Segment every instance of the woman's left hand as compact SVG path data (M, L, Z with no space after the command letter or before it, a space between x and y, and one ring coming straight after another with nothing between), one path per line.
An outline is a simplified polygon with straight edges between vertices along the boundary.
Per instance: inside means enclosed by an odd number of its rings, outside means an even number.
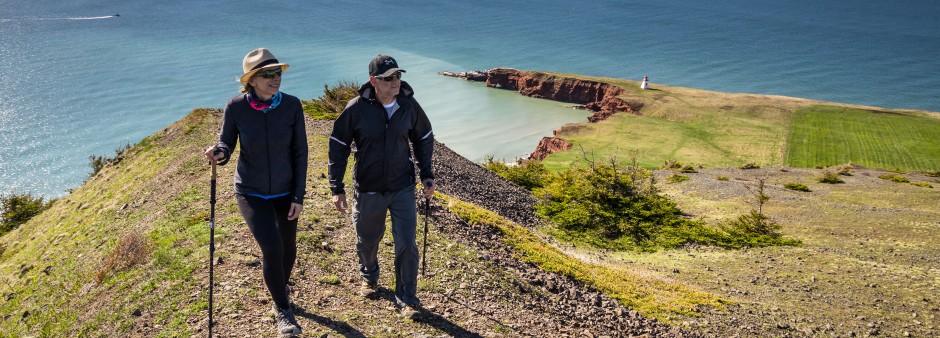
M295 203L291 203L291 206L288 215L288 220L294 220L298 218L299 218L303 208L302 204Z

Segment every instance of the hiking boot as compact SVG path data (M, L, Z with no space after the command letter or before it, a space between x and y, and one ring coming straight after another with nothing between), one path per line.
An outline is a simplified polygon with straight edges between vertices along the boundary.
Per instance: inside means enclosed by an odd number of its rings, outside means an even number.
M405 301L400 298L396 295L395 299L395 303L396 307L398 307L400 315L404 318L407 318L415 320L419 317L421 308L420 301L417 297L411 296L413 297L406 298L410 301Z
M292 309L278 309L275 305L274 309L275 315L274 317L278 332L282 338L292 337L295 335L302 333L301 327L297 322L293 313Z
M416 307L409 304L406 304L399 309L400 315L404 318L415 320L417 319L420 313L420 312Z
M360 285L360 296L367 297L371 296L378 291L378 285L377 281L367 281L363 280Z

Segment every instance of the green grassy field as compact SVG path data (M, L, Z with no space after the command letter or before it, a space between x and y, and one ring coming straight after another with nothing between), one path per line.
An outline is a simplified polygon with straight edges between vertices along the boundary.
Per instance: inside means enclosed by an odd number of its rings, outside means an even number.
M834 106L812 106L796 111L793 116L787 144L785 164L794 167L830 166L850 162L869 167L912 170L935 171L940 167L940 142L936 142L940 134L940 120L926 117Z
M549 170L557 171L587 157L604 162L613 157L620 161L629 161L634 154L641 166L658 169L665 161L674 160L687 165L702 165L706 167L737 167L749 163L765 166L785 165L799 167L829 166L849 162L875 168L936 171L940 166L940 126L940 118L921 111L898 111L869 107L861 107L779 96L713 92L689 88L654 85L651 90L639 90L636 81L552 73L552 75L613 84L625 89L619 98L642 105L641 116L619 113L602 122L565 125L557 136L573 144L571 150L550 155L543 162Z

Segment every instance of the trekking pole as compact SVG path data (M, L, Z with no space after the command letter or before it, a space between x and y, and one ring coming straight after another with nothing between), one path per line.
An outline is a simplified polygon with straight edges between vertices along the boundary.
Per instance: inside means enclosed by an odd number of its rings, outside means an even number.
M429 209L430 198L426 196L425 201L425 208L424 237L423 241L422 262L422 268L421 275L424 276L425 274L427 257L426 254L427 247L428 227L428 220L430 216L430 207Z
M210 258L209 262L210 264L209 287L209 317L208 327L209 337L212 338L213 326L213 269L214 253L215 249L214 240L216 191L216 180L217 176L216 171L216 161L212 160L211 165L212 169L211 173L210 196Z

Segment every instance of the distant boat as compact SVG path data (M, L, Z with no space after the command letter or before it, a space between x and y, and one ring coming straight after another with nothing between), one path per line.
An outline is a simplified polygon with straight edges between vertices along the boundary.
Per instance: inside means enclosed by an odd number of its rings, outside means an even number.
M114 17L120 17L120 14L117 13L112 16Z

